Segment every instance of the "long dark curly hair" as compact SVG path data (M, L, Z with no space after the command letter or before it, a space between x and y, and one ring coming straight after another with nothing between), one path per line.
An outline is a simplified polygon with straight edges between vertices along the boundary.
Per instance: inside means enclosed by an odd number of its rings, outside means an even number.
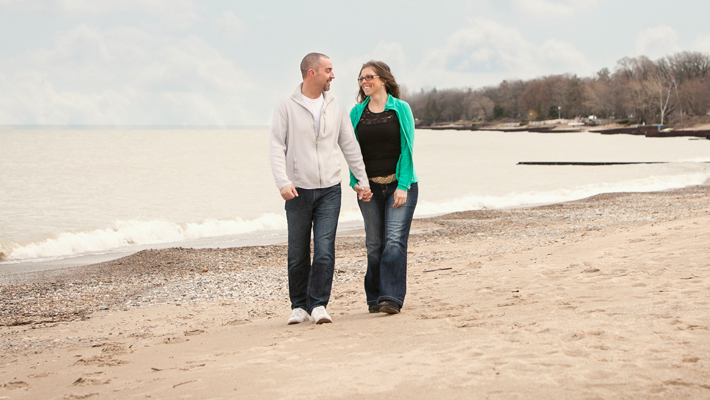
M369 67L373 69L376 75L379 75L380 79L384 81L386 92L396 98L399 98L400 94L400 88L391 72L390 68L385 62L372 60L365 63L361 68L360 73L361 73L363 69ZM367 98L361 86L357 96L357 102L362 103Z

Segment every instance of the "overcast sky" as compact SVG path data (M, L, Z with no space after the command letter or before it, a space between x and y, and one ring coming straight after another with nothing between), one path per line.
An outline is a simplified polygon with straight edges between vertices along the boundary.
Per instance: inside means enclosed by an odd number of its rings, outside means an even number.
M710 2L693 0L441 0L277 1L203 0L0 0L0 125L46 124L55 125L133 125L242 126L268 125L276 100L292 92L301 79L298 67L302 57L313 50L331 56L336 77L331 90L348 108L354 104L359 66L370 58L389 63L399 83L411 91L434 88L477 87L496 84L505 79L527 79L566 72L588 77L605 67L613 70L619 58L645 55L654 60L679 51L710 52Z

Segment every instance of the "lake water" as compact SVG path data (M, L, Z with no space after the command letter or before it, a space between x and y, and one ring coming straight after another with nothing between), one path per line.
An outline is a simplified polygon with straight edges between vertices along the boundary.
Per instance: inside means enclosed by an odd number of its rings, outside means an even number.
M3 255L0 272L40 269L81 264L112 258L146 248L173 247L221 247L285 242L286 221L283 203L274 184L268 161L268 130L190 130L87 130L0 130L0 251ZM574 200L606 192L654 191L703 184L710 180L710 141L685 138L646 138L641 136L564 133L559 134L443 131L417 130L415 144L415 167L420 180L420 196L415 218L463 210L506 208ZM354 193L345 185L340 230L354 229L363 226ZM658 162L668 163L606 166L551 166L517 165L519 161ZM348 182L345 167L342 181Z

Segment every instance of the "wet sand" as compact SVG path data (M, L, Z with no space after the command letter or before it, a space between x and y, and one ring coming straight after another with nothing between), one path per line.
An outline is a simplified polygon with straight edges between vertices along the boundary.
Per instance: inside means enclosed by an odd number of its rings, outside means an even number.
M408 294L401 315L368 314L361 283L366 269L363 237L339 237L336 250L336 274L329 311L335 323L286 325L289 311L284 245L223 249L182 249L146 250L124 258L90 266L5 276L0 287L0 399L132 398L345 398L407 399L416 398L709 398L710 390L710 186L701 186L665 192L606 194L578 201L525 209L465 212L414 221L409 251Z

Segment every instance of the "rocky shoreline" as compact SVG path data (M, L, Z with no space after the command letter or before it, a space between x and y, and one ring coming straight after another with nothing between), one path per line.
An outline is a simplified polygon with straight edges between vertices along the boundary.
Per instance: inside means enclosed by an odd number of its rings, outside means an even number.
M548 133L562 133L589 132L609 135L612 134L620 134L639 135L649 137L687 137L703 139L710 139L710 128L707 124L689 128L678 129L674 128L665 128L659 125L621 125L613 123L604 125L577 125L571 126L567 124L557 123L545 123L540 125L526 125L511 127L499 124L455 125L457 124L430 126L417 126L417 129L436 130L479 131L481 130L503 132L525 132Z
M101 310L125 310L162 304L176 305L228 301L236 302L249 309L249 315L267 314L287 306L287 280L285 268L286 245L264 246L221 249L200 249L178 248L144 251L119 259L89 266L4 276L0 296L0 326L48 324L84 319ZM650 193L620 193L604 194L577 201L523 209L471 211L415 220L409 246L425 245L434 246L439 243L469 243L473 254L491 257L534 248L555 242L579 240L583 236L603 235L610 228L628 228L639 225L708 214L710 207L710 186L697 187ZM336 246L336 285L360 281L364 275L366 257L363 237L339 237ZM413 257L409 262L430 264L448 256ZM487 241L496 245L486 247Z

